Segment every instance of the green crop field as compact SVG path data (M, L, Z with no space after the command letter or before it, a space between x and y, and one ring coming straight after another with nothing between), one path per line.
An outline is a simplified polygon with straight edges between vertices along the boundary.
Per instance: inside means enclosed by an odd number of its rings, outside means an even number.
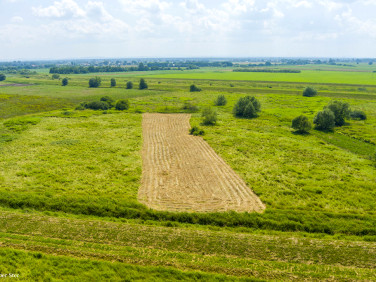
M211 68L188 71L167 71L60 75L69 78L68 86L61 86L61 80L53 79L44 68L34 75L10 75L0 83L0 274L14 273L23 281L74 280L92 281L97 280L125 281L142 280L156 281L183 280L223 281L302 280L373 280L376 274L376 77L371 66L361 65L352 67L314 66L292 66L291 69L301 69L302 73L269 73L233 72L229 69ZM152 210L136 201L142 174L142 116L143 112L176 113L192 113L191 124L205 130L204 139L246 183L260 198L267 208L263 213L218 212L214 213L183 213ZM346 120L345 125L328 132L312 129L309 134L297 134L291 127L292 119L303 114L312 122L316 113L335 100L348 103L352 110L362 110L368 115L366 120ZM107 110L75 110L79 103L97 101L103 96L129 100L131 107L127 111ZM261 111L256 119L235 118L232 111L237 100L247 95L255 96L261 103ZM202 125L201 109L209 106L218 112L218 123L213 126ZM318 91L317 97L302 97L302 90L312 84ZM88 79L96 76L102 77L102 87L88 88ZM217 95L224 95L228 101L225 106L214 106ZM140 77L147 79L149 89L137 90ZM191 83L203 88L201 92L188 92ZM134 89L125 89L127 80L134 83ZM110 78L116 78L117 87L110 87ZM29 84L22 86L11 86L6 84Z

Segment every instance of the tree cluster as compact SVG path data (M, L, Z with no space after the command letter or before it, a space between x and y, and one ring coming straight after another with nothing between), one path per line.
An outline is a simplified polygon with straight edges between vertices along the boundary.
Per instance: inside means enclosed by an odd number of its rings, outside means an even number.
M239 99L235 105L233 109L233 114L237 117L250 118L254 118L258 116L258 112L262 111L261 110L261 106L260 103L255 97L247 96Z
M107 110L113 108L114 106L116 110L120 110L121 111L129 109L129 101L125 99L120 99L115 102L112 98L108 96L103 96L99 101L85 102L80 103L80 105L76 107L76 110L92 109L95 110Z

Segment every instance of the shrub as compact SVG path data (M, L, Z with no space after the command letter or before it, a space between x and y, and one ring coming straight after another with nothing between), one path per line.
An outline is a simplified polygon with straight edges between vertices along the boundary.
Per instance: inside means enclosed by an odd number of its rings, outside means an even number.
M58 74L52 74L52 79L59 79L60 77L60 75Z
M68 78L64 78L63 80L62 78L62 86L64 86L68 85Z
M350 114L351 110L350 112L349 104L347 103L342 102L338 101L333 101L327 105L324 109L328 109L332 111L334 115L335 119L335 125L338 126L343 126L345 123L345 119L348 118L349 118Z
M144 79L142 78L140 79L139 88L140 90L145 89L149 88L148 87L148 86Z
M96 110L108 110L109 108L109 104L107 102L101 101L94 101L86 104L86 108Z
M89 81L89 87L97 88L98 87L101 85L101 78L99 77L94 77L96 78L91 78Z
M332 111L328 109L324 109L323 111L318 112L314 118L313 122L316 126L315 128L319 130L330 131L328 130L333 130L335 125L335 117Z
M195 85L193 83L190 87L190 92L197 92L201 91L201 88L199 88Z
M194 126L189 130L191 131L189 131L191 135L197 136L201 135L201 136L205 134L204 130L203 130L196 126Z
M111 97L107 96L105 96L103 97L99 100L107 103L108 103L110 109L111 108L114 106L114 101Z
M87 108L87 104L89 103L85 102L82 102L74 109L77 110L85 110Z
M4 81L6 78L7 77L3 74L0 74L0 81Z
M253 118L258 116L256 112L260 112L260 110L261 106L259 102L255 97L247 96L239 99L235 105L233 109L233 114L238 117Z
M129 109L129 101L125 99L121 99L123 100L118 100L115 105L115 109L118 110L122 110L120 111L127 110Z
M366 114L362 111L358 110L355 110L350 113L350 117L355 120L366 120L367 118Z
M132 81L128 81L126 84L126 89L132 89L133 88L133 84Z
M300 115L292 120L292 128L296 130L297 133L307 133L311 130L312 126L310 122L306 116L302 115Z
M110 83L111 87L115 87L116 85L116 80L113 78L111 78L111 82Z
M190 112L197 112L199 110L197 106L197 105L191 103L187 101L186 101L182 107L182 109L187 111Z
M203 109L202 114L203 124L206 125L215 125L217 121L217 114L212 108L208 107Z
M223 106L227 104L227 100L224 95L219 95L216 100L215 103L215 105L219 106Z
M306 87L303 92L303 96L308 97L313 97L317 95L317 90L311 87Z

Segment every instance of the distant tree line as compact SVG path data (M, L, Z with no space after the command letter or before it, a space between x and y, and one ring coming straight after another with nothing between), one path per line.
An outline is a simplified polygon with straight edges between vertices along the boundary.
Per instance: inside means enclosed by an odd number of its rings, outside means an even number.
M301 73L301 71L300 70L284 69L262 69L244 68L240 68L238 69L234 69L233 72L260 72L277 73Z

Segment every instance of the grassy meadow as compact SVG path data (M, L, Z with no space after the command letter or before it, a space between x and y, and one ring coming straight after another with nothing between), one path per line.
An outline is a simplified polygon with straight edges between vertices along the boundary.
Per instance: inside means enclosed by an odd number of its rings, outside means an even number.
M372 66L339 67L301 66L302 73L244 73L218 68L178 71L61 75L70 79L68 85L63 87L60 80L53 80L46 70L38 70L38 75L10 75L0 83L0 248L1 256L0 273L18 273L23 280L46 280L63 279L88 281L92 279L129 280L181 280L236 281L325 279L344 280L371 280L375 277L376 225L376 78ZM186 213L162 212L151 210L136 201L141 178L142 112L180 113L189 112L187 104L197 106L199 110L210 105L218 112L218 123L213 126L202 126L200 111L192 112L191 125L197 125L205 131L204 138L221 157L238 173L267 206L263 214L235 213ZM314 130L304 135L294 133L291 127L292 119L304 113L311 121L315 114L332 100L348 102L353 110L363 110L367 115L367 120L350 120L330 133ZM115 99L129 99L130 107L128 111L74 110L79 103L97 100L107 95ZM254 96L262 103L259 117L252 119L235 118L231 111L237 100L246 95ZM312 84L318 91L317 97L302 97L302 90ZM88 79L95 76L102 77L102 87L88 88ZM224 107L213 106L218 95L224 95L228 102ZM150 87L146 90L137 90L140 77L145 78ZM202 88L202 92L189 92L189 86L193 83ZM124 89L127 81L134 82L135 89ZM110 87L110 78L116 78L117 87ZM31 84L27 86L1 86L14 83Z

